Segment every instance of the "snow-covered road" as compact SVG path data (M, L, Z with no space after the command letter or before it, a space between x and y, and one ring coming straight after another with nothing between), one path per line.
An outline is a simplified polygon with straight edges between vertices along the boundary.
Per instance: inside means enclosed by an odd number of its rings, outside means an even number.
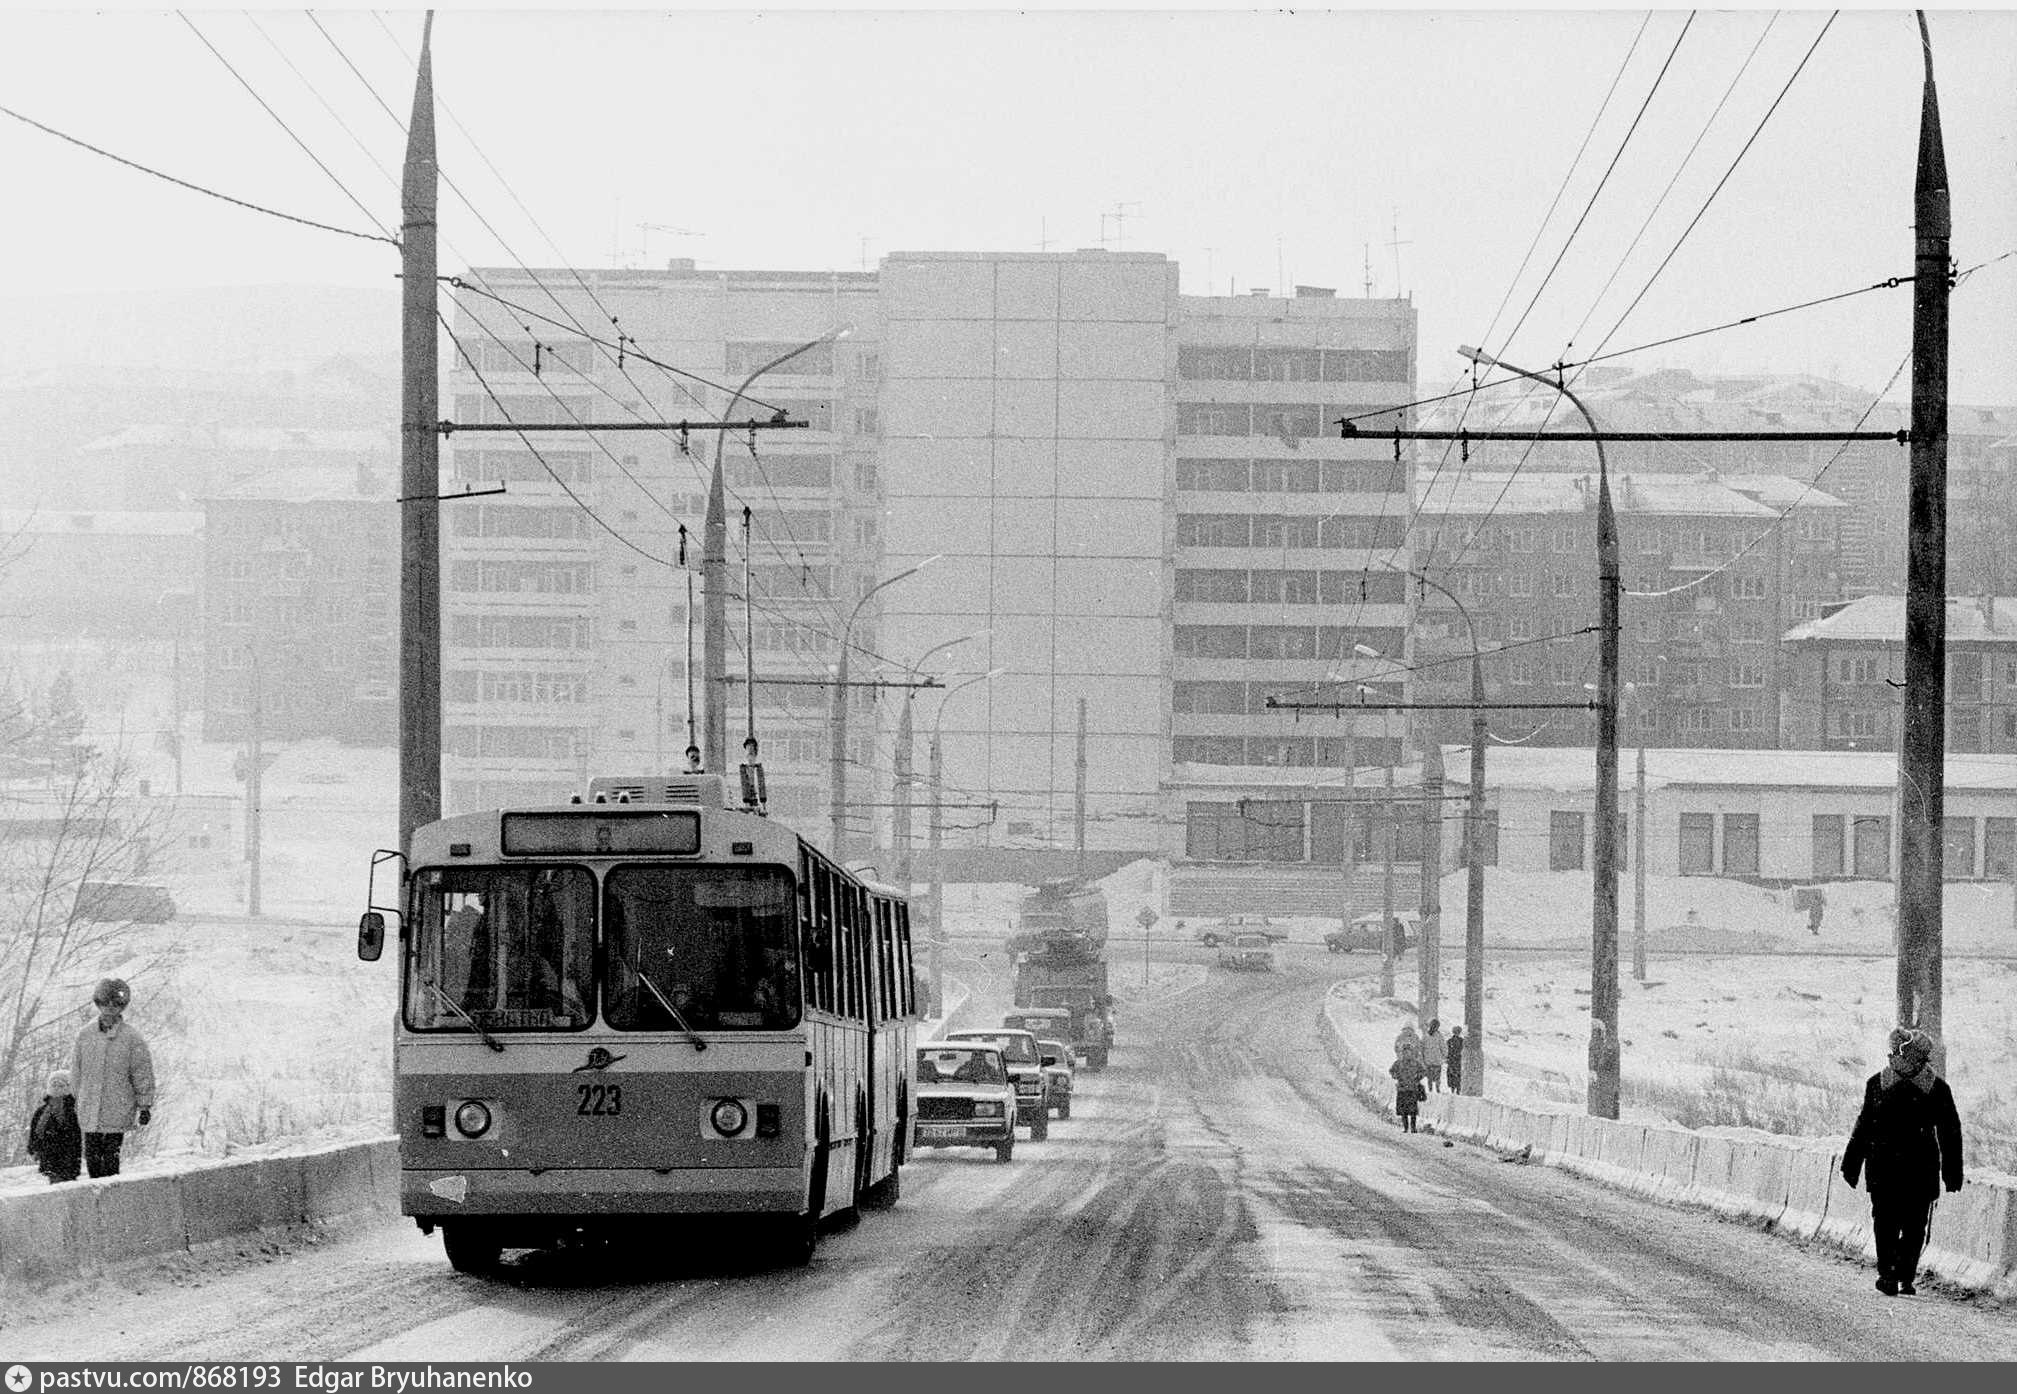
M985 1153L924 1153L906 1168L900 1206L829 1233L808 1268L751 1268L723 1261L720 1249L652 1242L524 1255L494 1282L454 1275L434 1241L401 1220L282 1254L180 1261L0 1318L0 1341L12 1359L956 1359L2017 1359L2017 1323L2004 1313L1940 1295L1884 1300L1860 1265L1697 1213L1659 1207L1549 1169L1502 1163L1495 1153L1400 1131L1344 1090L1315 1041L1319 1002L1343 966L1312 945L1284 948L1280 973L1226 973L1202 950L1169 946L1163 957L1192 964L1125 1005L1114 1069L1080 1076L1072 1118L1001 1166ZM999 1004L976 999L973 1021Z

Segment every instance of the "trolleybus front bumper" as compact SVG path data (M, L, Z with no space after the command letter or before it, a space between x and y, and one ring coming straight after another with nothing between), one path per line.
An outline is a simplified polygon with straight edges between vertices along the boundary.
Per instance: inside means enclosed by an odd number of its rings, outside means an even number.
M595 1168L423 1170L403 1169L401 1175L401 1214L435 1220L465 1216L537 1215L799 1213L806 1207L806 1178L801 1168L739 1168Z

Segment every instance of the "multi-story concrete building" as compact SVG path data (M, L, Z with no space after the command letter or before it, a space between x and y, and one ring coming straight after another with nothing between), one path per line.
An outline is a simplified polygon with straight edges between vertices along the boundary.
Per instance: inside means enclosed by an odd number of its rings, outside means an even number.
M1080 702L1084 702L1088 847L1150 848L1169 739L1166 652L1170 382L1175 356L1177 266L1160 255L1091 252L1052 254L898 253L882 262L885 356L881 409L885 573L940 558L883 592L882 650L896 670L946 646L932 664L949 688L920 713L920 771L930 734L940 737L947 798L1000 804L998 818L953 815L950 822L987 825L947 841L1069 850L1076 844ZM958 674L994 676L957 693Z
M728 497L730 592L739 598L745 547L740 511L748 507L757 721L773 811L802 820L825 807L829 690L811 685L835 660L841 627L876 569L875 386L880 373L878 280L873 274L695 270L690 260L658 270L484 270L470 276L490 293L459 298L452 416L456 421L568 423L719 420L747 380L735 417L765 418L782 409L808 429L729 435L673 431L456 434L447 463L457 484L505 483L507 495L444 505L444 805L451 811L567 796L595 772L669 771L683 766L689 694L704 709L698 674L686 672L687 572L678 565L683 525L696 610L707 482L719 447ZM731 600L726 669L739 680L745 670L743 606ZM746 702L738 685L728 701L728 759L738 760ZM870 759L873 727L849 738L852 759ZM873 646L873 612L864 612L852 637ZM823 341L750 380L791 348Z
M1612 477L1624 585L1620 660L1625 683L1620 737L1627 742L1681 746L1770 747L1779 743L1777 696L1789 678L1773 640L1829 590L1837 499L1787 480L1753 476L1733 481L1636 473ZM1489 701L1587 701L1596 685L1595 476L1557 472L1469 473L1433 477L1418 490L1420 566L1454 594L1476 629ZM1419 699L1462 702L1468 698L1470 638L1457 604L1425 586L1418 599ZM1588 745L1594 740L1594 718L1571 710L1493 713L1493 732L1537 745ZM1446 739L1461 739L1469 714L1444 711L1434 723ZM1778 522L1789 498L1796 500L1785 523Z
M359 467L309 466L274 469L204 503L204 738L215 742L247 738L256 702L265 740L330 737L358 743L389 744L396 739L396 674L399 521L391 474Z
M1904 664L1904 596L1867 596L1790 629L1780 641L1788 656L1789 677L1782 693L1784 745L1803 748L1849 750L1894 750L1898 739ZM2017 599L1949 596L1946 611L1946 749L1953 753L2003 753L2017 751Z
M1771 474L1818 486L1848 506L1839 521L1841 598L1900 592L1904 582L1907 452L1897 441L1702 441L1655 439L1612 442L1606 447L1613 475L1715 471L1728 476ZM1895 433L1909 427L1909 406L1901 400L1878 400L1867 390L1809 375L1699 375L1676 368L1640 374L1601 365L1572 380L1602 430L1615 432L1782 431ZM2017 529L2017 489L1996 453L2017 422L2017 407L1953 404L1948 413L1949 575L1967 578L1969 589L2001 586ZM1519 382L1434 408L1433 424L1500 430L1572 429L1582 424L1556 393ZM1467 447L1470 467L1486 471L1587 472L1592 462L1588 443L1473 442Z

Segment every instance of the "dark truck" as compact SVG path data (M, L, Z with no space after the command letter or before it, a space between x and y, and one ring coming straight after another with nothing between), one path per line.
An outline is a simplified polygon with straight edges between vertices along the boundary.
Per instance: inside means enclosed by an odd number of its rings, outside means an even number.
M1015 966L1014 1005L1019 1008L1061 1007L1070 1013L1070 1045L1091 1072L1105 1069L1113 1037L1112 1004L1104 952L1108 929L1106 900L1099 888L1055 881L1039 888L1023 899L1016 932L1008 944Z

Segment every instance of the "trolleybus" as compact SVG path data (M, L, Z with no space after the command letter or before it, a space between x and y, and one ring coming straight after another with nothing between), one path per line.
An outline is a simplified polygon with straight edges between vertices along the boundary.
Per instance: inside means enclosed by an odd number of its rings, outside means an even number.
M493 1269L504 1250L633 1226L645 1217L741 1217L803 1262L828 1215L895 1203L912 1136L917 1005L907 905L897 892L854 877L787 827L727 801L720 775L594 780L587 801L453 816L415 829L408 853L375 854L374 893L382 863L399 869L400 895L374 901L359 925L359 957L378 959L393 915L400 982L393 1058L403 1213L442 1235L450 1264L470 1273Z

